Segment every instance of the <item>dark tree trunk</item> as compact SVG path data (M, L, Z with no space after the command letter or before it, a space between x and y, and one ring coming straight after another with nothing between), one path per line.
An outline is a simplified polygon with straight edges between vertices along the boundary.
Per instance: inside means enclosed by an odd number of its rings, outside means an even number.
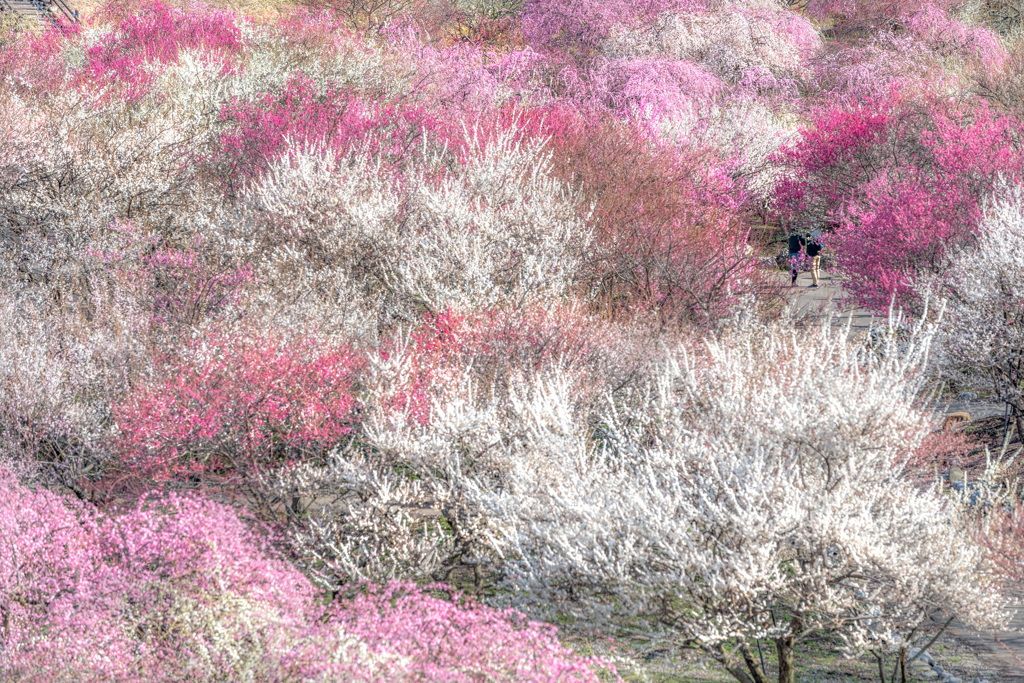
M795 683L794 652L794 647L796 639L796 635L801 629L802 622L798 617L794 617L790 625L790 633L783 637L776 639L776 644L778 659L778 683Z
M720 645L713 651L707 650L726 670L731 675L740 683L757 683L746 670L743 665L735 655L727 650L724 645Z
M767 677L761 666L759 661L755 656L748 643L742 643L740 650L749 671L755 683L768 683Z
M1024 411L1020 410L1015 405L1012 410L1012 417L1016 431L1015 437L1019 440L1024 441Z

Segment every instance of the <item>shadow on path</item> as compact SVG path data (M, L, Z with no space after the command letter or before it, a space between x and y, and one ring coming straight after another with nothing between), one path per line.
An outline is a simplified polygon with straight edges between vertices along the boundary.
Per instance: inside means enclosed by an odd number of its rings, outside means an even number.
M952 632L957 639L967 645L999 670L1000 676L998 680L1004 683L1024 683L1024 629L1024 594L1015 594L1009 609L1017 611L1008 627L1017 631L1004 631L993 633L979 633L955 622Z

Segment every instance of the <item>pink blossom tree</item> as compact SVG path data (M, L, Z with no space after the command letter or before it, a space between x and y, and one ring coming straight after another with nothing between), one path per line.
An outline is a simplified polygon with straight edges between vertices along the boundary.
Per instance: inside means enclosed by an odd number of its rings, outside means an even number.
M731 180L720 173L713 153L678 152L649 138L640 137L644 144L637 145L638 129L608 118L580 116L570 111L553 111L544 126L565 126L565 133L552 139L557 173L579 180L585 202L593 207L591 215L598 249L592 251L586 268L588 288L596 308L627 317L651 312L662 325L683 323L710 324L723 317L745 292L757 291L759 283L746 247L746 234L734 203Z
M146 498L127 510L102 514L91 506L67 502L49 491L25 488L6 470L0 470L0 524L5 552L0 553L0 676L22 680L238 680L421 680L428 678L473 682L495 677L547 681L596 681L602 662L580 658L558 642L553 627L528 621L515 612L490 609L438 585L448 600L407 583L351 592L324 611L307 579L280 556L228 506L193 497Z
M158 364L155 374L112 409L121 435L118 442L127 468L124 474L132 477L193 478L215 475L243 481L263 469L302 458L319 457L351 433L356 421L352 387L359 364L358 356L346 348L321 347L314 338L287 340L259 335L245 337L218 332L199 340L191 353L169 355Z
M832 25L831 33L841 35L876 29L883 29L899 25L909 15L921 9L922 5L944 11L961 4L961 0L929 0L925 3L915 0L811 0L807 4L806 12L821 21L830 21Z
M775 197L784 219L799 225L825 224L839 227L832 239L844 270L851 276L850 289L864 305L884 311L894 299L900 307L917 306L912 283L920 274L940 271L946 247L972 243L981 215L980 198L989 193L1001 175L1015 177L1024 170L1024 160L1015 138L1020 123L1012 117L999 116L983 104L963 113L935 102L919 106L893 95L878 103L818 110L811 126L801 132L801 139L781 152L792 174L780 184Z
M175 62L182 50L202 50L222 61L224 70L229 69L242 48L241 35L233 14L195 3L186 11L157 1L134 7L135 13L126 13L110 33L105 34L93 45L85 50L86 64L80 75L79 85L94 88L112 87L122 89L124 98L135 99L148 91L153 77L149 67L152 63Z
M248 530L229 508L202 500L176 497L144 501L127 513L104 518L92 506L71 504L50 492L26 489L4 470L0 486L4 494L0 512L6 546L0 571L0 609L4 628L0 638L0 671L29 681L67 677L124 679L143 675L159 681L183 676L203 680L218 675L241 676L246 669L259 669L278 635L290 628L301 627L312 614L311 589L302 576L284 562L266 555L266 545Z
M264 95L253 102L237 100L227 104L221 113L222 120L231 127L219 137L225 166L224 177L235 183L258 178L272 162L297 149L318 147L343 156L355 150L388 160L389 166L399 166L407 156L423 154L426 141L441 149L446 145L464 149L442 120L421 109L394 105L382 106L365 100L345 89L329 88L323 91L307 78L298 75L280 92Z
M522 613L511 609L495 610L482 607L444 585L420 587L410 583L394 582L386 586L358 595L331 614L332 621L361 640L372 650L403 658L408 668L427 679L471 682L497 679L551 681L597 681L594 670L602 667L600 660L587 660L576 657L556 640L554 627L527 619Z
M706 0L644 0L640 2L629 2L622 0L587 0L583 2L575 2L568 0L527 0L522 11L523 30L531 44L539 48L564 51L582 56L588 56L608 34L614 24L638 22L643 19L649 20L664 12L702 9L706 7Z

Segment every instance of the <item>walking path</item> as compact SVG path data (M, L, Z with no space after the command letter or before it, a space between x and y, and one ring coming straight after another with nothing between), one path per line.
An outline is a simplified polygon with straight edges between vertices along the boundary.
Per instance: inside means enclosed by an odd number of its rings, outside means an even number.
M866 332L877 318L872 312L856 307L842 287L843 278L836 273L821 271L818 288L812 288L812 279L809 272L803 272L799 274L796 287L791 289L791 299L798 312L813 318L823 318L828 315L834 316L834 322L838 325L850 324L855 333Z
M979 633L959 624L955 624L952 633L960 641L967 645L1000 672L999 683L1024 683L1024 595L1017 593L1009 609L1017 611L1008 627L1014 630ZM951 672L955 672L955 664L948 667ZM998 683L994 679L990 683Z
M855 334L867 331L874 322L882 320L878 315L857 306L843 288L843 276L822 271L818 288L812 288L812 279L809 272L801 272L798 277L797 286L789 290L791 301L798 312L812 319L821 319L828 315L832 315L836 325L845 325L849 323ZM1004 403L972 399L957 399L949 402L936 404L935 409L944 413L968 411L973 419L978 419L995 416L1003 416L1005 409ZM779 274L788 278L785 273Z
M1007 631L994 633L979 633L956 623L951 630L954 637L968 646L999 671L999 679L990 679L992 683L1024 683L1024 594L1017 594L1010 609L1017 611ZM843 289L841 275L822 271L818 288L811 288L812 278L808 272L799 273L796 287L791 289L790 299L797 311L813 319L820 319L832 314L836 325L849 324L855 333L865 332L878 317L869 311L857 307ZM1003 414L1004 404L970 400L963 400L935 406L944 413L967 410L974 419ZM956 664L937 661L952 673L956 675Z

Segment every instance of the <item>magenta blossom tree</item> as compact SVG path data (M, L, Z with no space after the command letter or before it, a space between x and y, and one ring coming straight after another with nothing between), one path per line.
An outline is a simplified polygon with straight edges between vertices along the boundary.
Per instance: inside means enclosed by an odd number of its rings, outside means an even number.
M198 3L192 5L186 10L157 1L144 4L123 18L112 29L85 51L86 64L80 75L79 84L88 88L111 87L122 89L122 95L128 99L134 99L148 92L153 78L152 63L175 62L183 50L198 50L219 61L224 70L232 69L243 47L240 29L233 13L218 10Z
M939 102L913 103L893 93L887 99L851 107L826 107L814 113L811 125L802 131L799 141L783 149L779 156L788 165L790 174L778 187L775 197L782 219L796 226L838 226L831 240L850 279L849 288L864 306L884 311L893 300L901 307L917 306L912 284L920 274L940 271L945 251L949 246L969 244L974 238L981 215L980 203L1001 176L1018 177L1024 169L1024 156L1017 143L1021 123L1012 117L998 115L983 104L961 111Z

